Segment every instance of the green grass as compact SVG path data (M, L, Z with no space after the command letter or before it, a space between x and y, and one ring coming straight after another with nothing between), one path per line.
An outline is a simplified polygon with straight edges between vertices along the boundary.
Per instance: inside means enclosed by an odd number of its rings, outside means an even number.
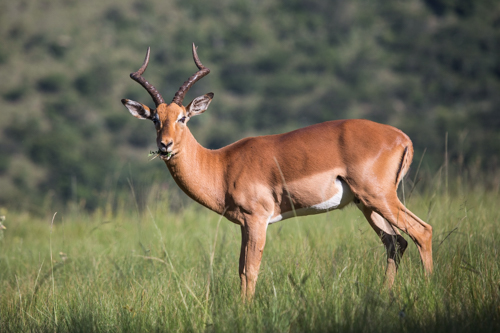
M293 332L316 331L369 332L395 331L402 332L496 332L500 330L500 246L498 194L473 191L463 195L413 196L407 206L433 225L435 272L429 280L425 278L416 248L411 242L391 293L382 289L385 258L385 249L355 206L326 214L284 221L269 227L265 252L255 300L250 304L242 304L239 294L238 260L240 241L239 227L204 209L193 206L175 215L156 203L142 214L123 208L112 214L99 211L91 215L80 212L57 214L52 225L52 215L42 219L23 214L8 213L0 245L0 332L75 332L216 331L239 332L250 331Z

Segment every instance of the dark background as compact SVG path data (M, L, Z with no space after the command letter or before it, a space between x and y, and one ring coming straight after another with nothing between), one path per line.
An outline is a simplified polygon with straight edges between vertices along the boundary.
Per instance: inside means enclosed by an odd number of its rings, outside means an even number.
M123 97L154 105L145 90L129 78L129 73L139 68L148 45L153 49L150 65L144 76L160 90L168 102L177 89L196 69L191 56L191 43L195 41L202 61L212 73L195 85L186 98L186 104L196 96L212 91L216 97L206 113L190 121L190 128L201 144L210 148L218 148L246 136L279 133L327 120L349 118L365 118L399 127L412 138L416 150L410 179L414 179L418 163L422 160L419 176L422 187L431 186L444 167L466 183L482 183L498 190L500 137L500 2L491 0L463 1L428 1L253 0L230 1L184 0L180 1L140 0L108 1L98 0L1 1L0 8L0 207L40 212L69 204L92 210L133 199L139 206L154 193L177 193L167 169L159 159L148 162L148 152L156 149L154 128L151 122L135 120L119 101ZM171 198L172 206L181 203Z

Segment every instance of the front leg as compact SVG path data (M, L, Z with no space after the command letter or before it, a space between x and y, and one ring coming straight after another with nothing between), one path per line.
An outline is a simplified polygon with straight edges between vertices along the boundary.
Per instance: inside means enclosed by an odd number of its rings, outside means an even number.
M260 266L266 238L267 221L253 218L246 219L245 224L241 226L242 240L239 264L239 271L241 282L241 295L244 300L250 300L253 298L255 291L255 287L258 276Z

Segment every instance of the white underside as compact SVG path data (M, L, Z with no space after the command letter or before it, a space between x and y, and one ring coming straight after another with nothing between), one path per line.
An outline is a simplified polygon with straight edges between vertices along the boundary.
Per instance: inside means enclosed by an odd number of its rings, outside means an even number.
M349 203L354 199L354 195L347 184L341 179L337 178L334 185L337 189L337 193L329 199L323 202L317 204L310 207L306 207L290 211L274 216L270 218L268 223L271 224L283 220L296 216L301 216L317 214L326 212L332 210L338 209L343 207Z

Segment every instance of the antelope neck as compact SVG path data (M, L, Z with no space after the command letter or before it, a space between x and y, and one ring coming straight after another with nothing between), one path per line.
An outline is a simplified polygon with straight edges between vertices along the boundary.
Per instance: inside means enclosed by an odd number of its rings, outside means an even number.
M175 156L168 161L164 161L178 186L190 197L202 205L220 214L224 211L224 193L223 169L220 158L220 153L216 150L212 150L202 147L196 140L187 127L183 132L182 139L176 144L175 151Z

